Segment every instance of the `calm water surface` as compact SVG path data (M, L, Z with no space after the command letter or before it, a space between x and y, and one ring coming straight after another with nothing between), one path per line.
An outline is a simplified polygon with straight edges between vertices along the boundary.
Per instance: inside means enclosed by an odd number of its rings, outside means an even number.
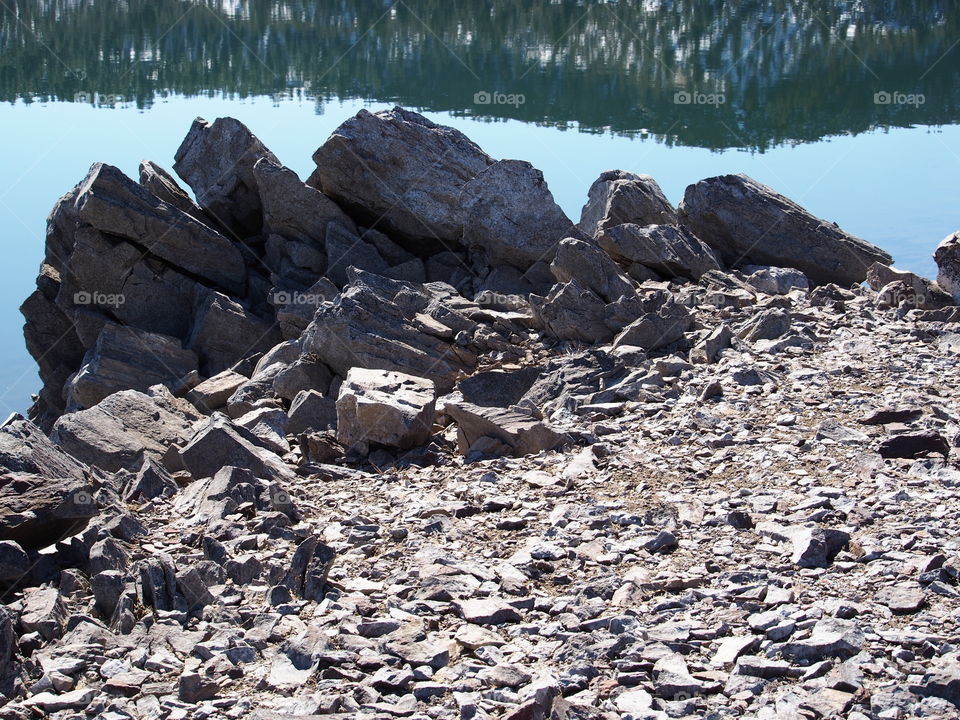
M936 272L929 255L939 240L960 226L960 3L950 1L802 2L723 2L707 0L593 2L471 1L204 2L72 0L37 2L0 1L0 123L5 143L0 158L0 224L5 252L0 277L0 409L23 410L40 383L23 345L18 305L30 293L42 253L45 218L55 199L79 180L93 161L109 161L135 177L138 161L148 157L168 167L193 118L232 115L247 123L284 162L306 178L312 167L310 155L334 128L361 107L379 109L400 103L462 130L494 156L526 159L542 169L560 205L576 219L590 183L606 168L620 168L653 174L675 204L688 183L719 173L744 171L846 229L893 252L898 265L929 276Z

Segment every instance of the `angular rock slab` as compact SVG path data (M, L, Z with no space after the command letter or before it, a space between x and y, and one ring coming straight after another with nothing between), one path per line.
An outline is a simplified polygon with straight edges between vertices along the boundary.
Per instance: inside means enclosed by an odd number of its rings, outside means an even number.
M279 161L245 125L234 118L217 118L212 124L200 117L195 120L175 156L174 170L193 189L199 204L220 223L242 238L260 233L262 223L262 206L253 169L259 159L266 158L279 165Z
M527 162L516 160L502 160L485 169L463 187L460 199L464 214L463 243L473 252L477 253L491 266L506 264L525 271L538 262L548 262L553 258L558 242L576 229L554 200L540 171Z
M431 380L397 372L352 368L341 386L336 405L337 413L337 439L344 446L365 454L370 445L379 445L401 449L408 449L428 443L431 436L435 409L436 388Z
M679 209L680 222L690 228L698 238L711 247L729 267L737 267L748 264L770 265L798 268L817 284L835 283L844 287L859 283L866 279L866 271L873 263L892 264L892 257L881 249L840 229L835 225L814 216L794 202L743 174L708 178L688 187Z
M145 455L162 456L172 444L183 444L191 438L193 425L200 417L188 402L174 398L164 386L157 386L144 393L132 390L123 391L112 394L92 408L62 416L54 425L51 435L52 440L75 458L89 465L95 465L110 473L123 469L136 470Z
M210 291L197 308L193 330L185 346L195 351L202 361L202 369L207 376L213 376L226 370L242 359L267 350L282 342L279 326L256 317L239 304L221 293Z
M410 244L441 249L444 244L456 245L462 236L463 216L460 207L460 192L464 185L495 161L458 130L436 124L419 114L396 107L392 110L373 113L363 110L340 126L313 155L317 169L306 183L331 198L358 220Z
M620 170L610 170L602 173L589 189L587 202L582 209L578 228L591 237L597 237L607 228L628 223L644 226L648 225L673 224L677 222L676 212L652 177Z
M565 238L557 246L556 256L550 266L551 273L560 284L576 279L607 303L614 303L622 297L632 298L636 295L633 284L612 259L594 243L573 238Z
M445 405L445 411L458 424L458 441L459 451L466 455L472 449L476 450L478 441L489 438L500 442L515 456L535 454L558 447L567 440L566 436L555 430L546 423L514 411L498 408L481 407L467 403L454 403Z

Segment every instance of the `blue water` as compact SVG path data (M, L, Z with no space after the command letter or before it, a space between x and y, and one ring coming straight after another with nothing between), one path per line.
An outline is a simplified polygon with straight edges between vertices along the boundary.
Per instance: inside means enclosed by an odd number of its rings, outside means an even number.
M542 170L557 200L572 219L577 220L590 183L605 169L618 168L654 175L673 204L679 203L688 184L712 175L742 171L785 194L818 215L893 253L897 266L931 277L936 273L930 254L941 239L960 227L960 126L904 128L830 138L813 143L780 147L761 153L732 150L717 152L693 147L669 146L654 140L565 130L513 121L487 122L440 113L424 113L433 120L459 128L495 157L526 159ZM6 143L0 159L0 224L5 252L0 277L0 412L24 411L40 385L33 362L24 348L19 305L32 290L43 252L45 218L57 198L80 180L95 160L115 164L134 178L141 159L151 159L170 169L175 152L194 117L235 116L248 125L282 161L305 178L312 169L311 154L340 123L363 106L375 111L388 105L356 101L327 103L319 115L313 102L172 97L145 111L129 108L100 109L79 103L15 104L0 107L0 123Z

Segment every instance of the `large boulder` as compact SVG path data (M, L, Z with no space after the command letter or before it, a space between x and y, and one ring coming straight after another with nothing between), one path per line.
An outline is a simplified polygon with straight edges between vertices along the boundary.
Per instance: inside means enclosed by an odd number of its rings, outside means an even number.
M640 264L666 277L683 277L697 280L707 271L720 269L720 265L712 250L685 228L679 226L663 224L642 226L638 224L622 224L603 229L598 236L599 246L614 259L624 264Z
M303 353L311 353L344 378L352 367L395 371L433 380L440 392L449 392L460 372L467 372L475 366L477 357L452 341L458 332L470 332L476 324L446 304L441 285L419 286L351 269L350 282L333 303L320 306L313 321L303 336Z
M233 425L226 417L214 415L179 452L185 469L196 479L213 477L222 467L231 466L246 469L258 478L270 481L290 481L294 474L275 453L258 444L256 437L244 429Z
M193 190L200 205L221 224L241 238L259 234L262 226L262 206L253 172L254 166L262 157L279 164L278 160L244 124L233 118L225 117L210 123L200 117L196 119L186 137L176 152L174 170Z
M573 238L566 238L559 243L555 257L550 266L552 275L560 283L565 283L575 279L582 285L588 288L607 303L613 303L623 297L634 297L636 293L633 284L610 257L593 243Z
M142 254L157 257L170 266L188 274L202 278L231 292L242 294L246 288L246 269L241 253L233 243L221 234L175 207L161 200L113 166L95 162L79 189L74 203L78 220L114 238L122 238L135 245Z
M864 281L868 267L873 263L892 264L892 256L871 244L845 232L835 225L814 216L794 202L743 174L708 178L688 187L679 209L679 220L715 251L728 266L736 267L748 264L784 266L800 269L816 284L834 283L849 286Z
M145 393L132 390L121 391L110 395L92 408L62 416L53 426L51 439L71 455L89 465L95 465L110 473L123 469L137 470L145 457L161 458L171 445L181 445L190 439L194 423L201 418L190 403L173 397L164 386L155 386Z
M402 373L352 367L341 387L336 403L337 417L337 439L345 447L365 455L371 445L403 449L408 449L428 443L432 433L436 396L435 385L431 380Z
M945 238L937 247L934 254L934 259L938 267L938 273L937 282L944 290L952 296L954 303L960 305L960 230Z
M131 389L144 392L153 385L162 384L176 392L193 384L198 368L196 353L184 349L178 339L108 322L101 331L95 344L88 351L78 372L67 384L68 404L71 408L89 408L115 392Z
M558 243L575 229L569 219L555 202L540 171L527 162L516 160L502 160L485 169L463 187L460 202L464 212L463 243L490 266L506 264L524 271L539 262L549 262L553 257Z
M643 304L646 312L623 329L613 342L614 347L629 346L642 348L648 351L655 350L680 340L689 329L693 328L694 316L667 291L657 291L643 299Z
M16 416L0 428L0 540L15 542L28 549L44 547L82 528L97 511L93 498L93 489L85 466L52 443L37 426L21 417Z
M307 183L334 200L360 222L416 247L436 249L444 244L457 244L462 235L463 217L460 208L460 192L464 185L495 161L458 130L436 124L421 115L397 107L391 110L375 113L363 110L339 127L313 155L317 168Z
M880 263L875 263L867 269L866 281L871 288L878 292L892 283L903 283L906 287L913 304L920 309L930 310L942 308L953 303L953 298L935 283L914 273L897 269Z
M578 228L591 237L597 237L605 230L616 225L627 224L646 225L675 224L677 220L676 212L652 177L619 170L610 170L602 173L589 189L587 202L582 210Z

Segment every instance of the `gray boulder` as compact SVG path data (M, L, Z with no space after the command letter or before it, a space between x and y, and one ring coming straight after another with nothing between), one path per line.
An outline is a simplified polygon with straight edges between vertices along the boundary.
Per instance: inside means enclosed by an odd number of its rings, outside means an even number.
M216 228L216 221L205 213L180 186L174 178L165 170L154 162L148 160L141 163L139 167L139 180L141 185L163 201L173 206L204 224Z
M876 262L887 265L892 263L891 256L875 246L840 229L836 225L815 217L794 202L743 174L708 178L688 187L679 209L679 218L731 268L751 264L793 267L802 271L816 284L835 283L846 286L862 282L870 265Z
M914 307L926 310L938 309L954 303L953 298L938 285L914 273L901 270L874 262L867 270L866 282L871 288L879 293L883 288L893 283L903 283L908 289L908 293Z
M173 397L164 386L155 386L145 393L132 390L120 391L109 396L92 408L62 416L53 426L51 439L73 457L89 465L95 465L109 472L138 468L145 456L162 457L170 445L183 443L191 438L193 424L201 417L188 402Z
M642 305L636 295L624 296L612 303L607 303L594 292L580 283L576 278L565 283L556 285L546 297L531 295L529 299L538 323L549 334L557 339L578 341L593 344L607 342L619 331L643 313Z
M110 236L124 239L136 245L140 251L159 258L172 267L209 281L233 293L242 294L246 288L246 268L240 252L234 244L220 233L173 206L161 200L113 166L95 163L79 187L75 205L78 220Z
M278 160L246 126L235 118L218 118L212 124L198 117L175 154L174 170L193 190L200 205L221 224L241 238L259 234L262 226L262 206L253 169L262 157L279 164Z
M557 248L556 256L550 266L552 275L560 283L565 283L575 279L583 286L589 289L607 303L613 303L624 297L629 298L637 296L633 284L612 259L593 243L573 238L566 238L560 242Z
M0 582L17 581L29 573L32 566L28 555L19 544L11 540L1 540L0 545Z
M259 445L249 432L232 424L224 416L213 416L189 441L179 452L184 466L195 479L213 477L222 467L231 466L247 469L259 478L272 481L289 480L292 476L292 472L275 453Z
M944 290L952 296L954 304L960 305L960 230L945 238L937 247L934 254L934 259L938 267L938 273L937 282Z
M641 175L621 170L610 170L602 173L589 189L587 202L583 207L578 228L591 237L597 237L605 230L616 225L627 224L645 225L677 224L676 213L653 178L647 175Z
M95 344L87 352L79 371L67 384L68 406L72 408L89 408L115 392L131 389L143 392L153 385L163 384L176 393L197 382L197 355L184 349L178 339L108 322L101 331Z
M312 156L318 168L306 183L331 198L360 222L414 246L434 248L443 243L457 243L462 235L463 217L460 208L460 192L464 185L494 161L460 131L435 124L419 114L397 107L389 111L374 113L364 110L340 126Z
M371 445L407 449L426 444L432 435L436 393L432 380L396 372L352 367L340 389L336 404L337 416L337 439L345 447L365 455Z
M224 407L231 396L243 385L248 381L247 377L232 370L225 370L196 385L184 398L200 411L205 414L209 414Z
M786 295L795 289L808 290L810 286L808 279L802 272L796 269L767 266L746 266L741 270L747 275L746 282L758 291L771 295ZM875 262L873 267L885 268L887 267ZM868 282L871 272L868 270Z
M337 413L336 398L328 397L315 390L303 390L298 393L291 403L288 418L287 432L291 435L321 431L336 427L337 421Z
M209 291L199 306L194 321L194 327L186 345L201 358L201 371L208 376L215 375L229 368L243 358L263 352L282 341L277 325L260 319L226 296L217 292Z
M720 265L712 250L685 228L667 224L641 226L637 224L622 224L606 228L599 233L598 240L600 247L620 263L641 265L667 277L682 277L697 280L708 271L720 269Z
M502 160L485 169L463 187L460 200L463 211L463 243L490 266L505 264L524 270L539 262L551 260L561 239L570 235L572 223L555 202L540 171L527 162L516 160Z
M318 190L302 182L295 172L265 156L254 165L253 172L263 210L263 232L278 234L291 239L320 241L321 246L331 222L337 223L352 234L357 234L357 228L353 221L335 202Z

